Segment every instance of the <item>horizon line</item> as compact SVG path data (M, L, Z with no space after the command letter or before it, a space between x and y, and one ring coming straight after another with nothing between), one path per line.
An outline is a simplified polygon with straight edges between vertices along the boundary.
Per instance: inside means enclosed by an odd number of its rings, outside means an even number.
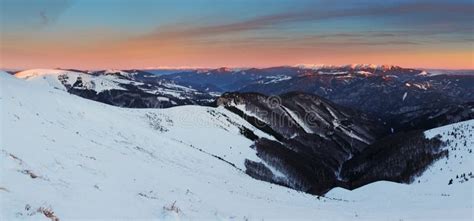
M466 68L454 68L432 67L410 67L398 65L388 64L357 63L350 63L348 64L339 64L341 65L333 64L298 64L292 65L284 64L280 65L260 66L221 66L162 66L140 67L119 68L113 67L89 68L60 67L44 67L24 68L14 67L16 68L8 67L0 67L0 70L7 71L20 71L36 69L53 69L66 70L71 69L85 71L115 70L210 70L223 68L236 69L262 69L280 67L296 67L305 65L309 66L313 65L316 66L341 67L353 65L366 65L389 66L393 66L400 67L405 69L428 70L438 70L461 71L465 71L474 70L474 67Z

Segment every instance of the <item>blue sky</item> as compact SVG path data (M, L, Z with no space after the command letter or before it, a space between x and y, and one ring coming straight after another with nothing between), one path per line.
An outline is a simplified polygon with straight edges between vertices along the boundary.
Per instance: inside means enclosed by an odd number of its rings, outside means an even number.
M84 68L115 67L190 66L268 66L301 63L393 63L408 66L417 66L455 68L473 68L474 4L471 0L437 1L369 1L249 0L178 0L171 1L130 0L1 0L1 27L3 67L43 66L80 67Z

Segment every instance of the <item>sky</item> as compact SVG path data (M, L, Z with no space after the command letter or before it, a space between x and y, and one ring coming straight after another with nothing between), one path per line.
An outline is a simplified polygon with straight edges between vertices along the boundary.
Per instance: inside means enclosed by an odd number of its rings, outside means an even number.
M303 64L326 64L339 65L357 63L388 64L412 67L458 69L474 69L474 0L421 1L413 0L348 0L342 1L328 0L128 0L0 0L0 69L54 68L101 69L107 68L130 69L177 67L262 67Z

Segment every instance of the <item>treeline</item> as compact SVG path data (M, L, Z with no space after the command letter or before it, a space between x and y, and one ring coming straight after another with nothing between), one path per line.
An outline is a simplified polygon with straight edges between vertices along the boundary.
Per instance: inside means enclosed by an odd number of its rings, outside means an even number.
M420 175L435 161L448 155L448 150L442 150L443 143L438 136L431 139L425 138L423 131L419 130L418 131L402 132L382 139L369 146L361 153L344 163L340 174L341 178L345 181L343 187L350 189L354 189L372 182L383 180L404 183L411 183L416 176Z

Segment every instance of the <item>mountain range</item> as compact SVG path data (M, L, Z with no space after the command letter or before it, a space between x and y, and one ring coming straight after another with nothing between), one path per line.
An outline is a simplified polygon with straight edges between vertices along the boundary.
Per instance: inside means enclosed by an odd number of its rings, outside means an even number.
M181 218L256 219L287 214L294 218L377 219L412 219L422 215L442 213L439 208L449 209L458 208L460 218L470 217L472 208L472 182L472 153L474 130L474 76L435 74L426 71L395 66L364 65L331 66L321 65L301 65L293 67L235 69L189 70L159 75L140 70L121 70L89 71L54 69L38 69L0 74L2 82L2 124L2 161L7 163L2 169L5 175L0 184L0 192L9 204L1 214L7 219L43 216L61 218L97 217L140 218L177 219ZM425 203L423 211L406 209L404 214L394 212L390 202L384 203L383 197L390 197L400 209ZM118 211L124 201L134 203L127 211ZM27 189L41 189L37 195L24 195ZM88 197L76 198L84 193ZM89 205L86 201L98 202Z

